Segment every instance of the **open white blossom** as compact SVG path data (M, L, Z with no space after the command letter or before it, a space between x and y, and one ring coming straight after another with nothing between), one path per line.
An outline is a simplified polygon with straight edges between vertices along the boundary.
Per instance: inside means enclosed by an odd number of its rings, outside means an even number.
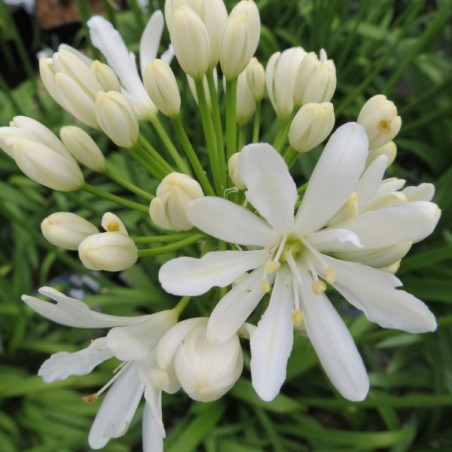
M292 326L304 326L322 365L329 378L343 396L351 400L362 400L367 394L369 383L364 365L349 332L324 293L328 283L371 320L383 327L396 328L410 332L433 331L436 327L435 318L423 302L406 292L395 288L402 284L393 274L371 267L366 260L354 262L331 256L348 251L377 252L404 243L422 240L432 232L439 218L439 208L432 202L415 200L392 206L383 205L360 213L329 227L328 223L357 190L372 195L373 186L369 179L362 177L368 154L368 140L364 129L356 123L348 123L337 130L331 137L314 170L299 208L294 216L294 210L298 197L296 186L282 157L268 144L250 144L241 151L239 166L242 179L247 188L246 198L263 219L245 208L221 198L207 197L191 202L188 213L189 219L201 230L221 240L250 248L242 250L213 251L198 259L183 257L170 261L161 268L159 275L163 288L173 294L198 295L206 292L213 286L225 287L247 271L253 270L222 298L213 311L207 327L207 339L221 343L230 339L274 284L268 307L251 338L251 366L253 385L262 399L271 400L277 395L285 379L286 365L293 343Z
M84 375L89 373L99 364L113 357L119 359L122 363L110 381L97 393L85 397L86 403L94 403L101 393L109 388L92 425L88 439L91 448L99 449L105 446L111 438L118 438L126 433L143 394L145 398L145 407L143 417L143 451L148 452L163 451L163 439L165 435L161 414L161 390L152 383L151 377L152 369L158 369L155 354L155 348L160 338L177 322L177 312L173 309L150 315L131 317L125 317L109 315L90 310L82 301L69 297L51 287L43 287L38 292L54 300L56 304L26 295L21 298L29 307L39 314L57 323L67 326L79 328L111 328L105 336L96 339L86 348L75 353L61 352L54 354L42 364L38 373L46 383L62 380L73 375Z

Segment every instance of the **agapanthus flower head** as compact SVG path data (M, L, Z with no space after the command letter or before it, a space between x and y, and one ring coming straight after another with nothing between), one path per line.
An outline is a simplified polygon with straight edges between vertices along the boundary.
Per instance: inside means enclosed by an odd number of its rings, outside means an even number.
M384 327L397 328L411 332L426 332L436 329L435 318L422 301L396 287L402 284L394 275L373 266L370 255L398 260L397 254L406 250L406 243L422 240L432 232L439 218L439 208L429 201L407 201L394 205L376 205L368 210L358 209L358 213L328 227L329 222L356 192L365 206L372 195L376 196L384 173L368 169L364 173L368 152L368 140L364 129L356 123L348 123L337 130L330 138L313 172L298 210L294 215L294 208L298 198L296 186L283 159L269 144L247 145L241 152L239 162L240 173L247 190L246 197L261 216L222 198L207 197L191 202L188 217L196 227L220 240L250 248L227 251L213 251L198 259L185 257L177 258L163 265L158 275L163 287L173 294L198 295L215 286L225 287L240 276L247 275L224 296L214 309L207 326L207 338L218 343L229 341L273 284L268 308L251 337L251 364L253 385L263 400L271 400L277 395L285 377L286 362L292 348L293 328L303 324L326 373L342 395L351 400L361 400L366 396L369 383L363 363L347 329L325 294L328 285L333 287L371 320ZM353 258L343 259L342 252L357 253Z

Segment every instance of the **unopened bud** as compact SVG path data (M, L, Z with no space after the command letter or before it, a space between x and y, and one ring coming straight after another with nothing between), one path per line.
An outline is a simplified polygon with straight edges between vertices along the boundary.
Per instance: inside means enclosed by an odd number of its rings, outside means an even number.
M300 152L305 152L309 151L324 141L331 132L334 126L335 120L333 104L325 102L320 104L314 103L309 103L300 108L293 120L288 135L290 144L294 149Z
M295 106L297 107L310 102L316 102L318 103L330 101L335 91L337 81L334 66L330 60L327 60L326 53L322 53L323 58L320 61L314 52L310 52L305 57L301 63L295 80L294 95Z
M120 218L116 215L110 212L108 212L103 215L101 222L102 228L107 232L117 232L122 234L128 236L127 230L124 224Z
M176 79L168 63L158 59L156 59L145 68L144 75L144 84L145 88L152 100L160 111L165 115L169 117L174 117L179 114L181 106L181 99Z
M246 77L248 85L253 96L255 101L260 101L263 97L265 92L266 76L265 70L263 66L257 59L258 58L253 57L248 65L245 70L246 72Z
M246 125L251 119L256 109L256 103L248 85L247 81L246 72L244 71L238 76L237 89L236 112L236 120L239 125Z
M360 112L357 122L365 128L369 141L369 148L373 149L381 147L392 140L398 133L401 127L401 117L397 115L397 109L395 105L392 101L387 100L386 96L382 95L376 95L371 98L365 103Z
M105 232L91 235L84 239L80 244L78 248L80 259L85 267L92 270L119 271L124 270L134 265L138 258L138 251L132 239L124 234L116 232Z
M393 141L391 141L380 147L370 150L366 163L366 167L369 167L373 161L382 155L386 155L387 159L387 167L389 167L394 161L396 157L397 153L397 147Z
M199 80L207 71L209 64L209 39L206 27L197 14L191 8L182 6L176 9L172 18L172 27L170 31L170 35L175 54L182 69L195 80Z
M55 246L70 250L77 250L81 242L88 236L99 232L97 228L91 223L80 216L70 212L57 212L45 218L41 223L41 229L42 233L47 240Z
M187 211L188 205L192 200L200 198L204 196L202 189L198 182L184 174L173 172L166 176L162 181L157 188L156 197L151 201L149 209L150 216L153 222L158 226L169 230L182 231L191 229L193 226L187 218Z
M13 148L14 158L20 170L31 179L40 184L52 189L62 191L71 191L79 189L84 183L83 175L76 161L71 157L67 157L44 145L25 139L15 141Z
M239 163L240 153L234 153L230 158L228 162L228 170L231 180L235 186L236 187L241 190L244 190L246 187L240 175L239 167Z
M113 70L110 66L99 61L95 60L90 67L91 70L94 74L97 80L102 87L104 91L121 91L121 86L117 76Z
M132 147L137 142L139 131L139 127L137 119L130 101L122 94L114 91L110 91L106 93L98 93L95 104L95 113L98 123L105 134L118 146L126 148Z
M91 137L81 128L74 126L65 126L60 131L60 137L64 144L75 159L87 167L95 171L102 171L105 166L105 159L100 149Z

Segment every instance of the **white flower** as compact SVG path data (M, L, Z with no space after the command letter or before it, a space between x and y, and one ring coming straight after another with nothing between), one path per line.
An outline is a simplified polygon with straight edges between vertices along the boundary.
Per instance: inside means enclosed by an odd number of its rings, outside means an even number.
M60 352L53 355L43 363L38 373L46 383L62 380L72 375L86 375L98 365L106 360L114 357L122 361L119 369L108 383L95 394L85 397L86 402L93 403L104 390L110 388L103 401L91 428L88 439L91 448L99 449L105 446L111 438L116 438L125 434L141 399L144 393L145 403L143 422L143 447L145 452L163 450L163 440L165 433L161 416L161 390L153 385L150 376L150 369L158 369L154 350L160 338L177 320L176 310L169 310L150 315L133 317L123 317L104 314L90 310L84 303L79 300L68 297L54 289L49 287L43 287L38 292L58 302L54 304L25 294L22 299L32 309L39 314L59 324L80 328L111 328L105 336L94 340L87 348L74 353Z
M364 129L354 122L341 127L332 135L315 168L298 211L294 217L294 208L298 197L296 186L281 156L269 144L251 144L242 149L239 164L242 179L247 188L246 197L263 219L241 206L220 198L207 197L191 202L188 217L197 228L221 240L250 248L246 250L209 252L200 259L184 257L171 260L160 269L159 277L164 289L173 294L200 295L214 286L225 287L249 270L253 270L222 298L212 313L207 330L208 340L223 342L230 339L251 313L274 282L269 306L251 338L251 368L254 387L263 400L271 400L277 395L285 377L286 363L292 347L292 325L301 326L302 322L328 376L342 395L351 400L362 400L368 392L368 378L360 356L347 329L325 295L326 283L330 284L352 304L363 311L368 318L382 326L414 332L433 331L436 327L435 319L424 303L406 292L394 289L402 283L393 275L359 262L350 262L331 257L335 253L351 250L370 251L421 240L432 232L439 218L439 208L429 201L414 201L395 206L363 212L338 226L324 227L349 199L356 188L364 169L368 153L368 142ZM365 183L360 189L363 193L368 188Z
M107 20L100 16L94 16L87 22L90 32L90 36L93 43L102 53L119 78L124 88L123 93L130 100L139 119L149 119L155 116L157 109L145 89L137 68L134 55L130 53L118 31ZM164 23L162 11L155 11L151 17L141 37L139 54L141 74L143 74L145 67L156 58ZM171 48L160 57L169 63L172 57L172 52Z

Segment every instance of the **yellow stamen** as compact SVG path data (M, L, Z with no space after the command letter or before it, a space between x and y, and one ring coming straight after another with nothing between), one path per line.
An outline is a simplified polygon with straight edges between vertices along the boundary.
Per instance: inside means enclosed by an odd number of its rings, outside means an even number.
M269 282L267 280L263 280L262 282L261 280L261 287L263 294L270 292L271 287Z
M325 283L326 282L320 281L322 280L318 280L314 282L313 283L311 287L314 294L319 295L325 292L327 287Z
M291 314L292 322L296 328L302 325L305 316L303 312L299 310L293 310Z
M120 230L119 223L117 222L112 222L107 225L106 230L109 232L118 232Z
M383 120L379 122L378 127L380 130L385 131L390 131L391 129L391 127L389 121L385 120Z
M336 278L336 272L334 268L332 267L328 267L326 270L326 279L329 284L333 284L335 282Z
M275 261L267 261L265 264L265 272L268 273L273 273L280 269L280 263Z
M85 396L81 399L86 403L89 404L93 404L97 399L99 397L95 394L90 394L92 395Z

